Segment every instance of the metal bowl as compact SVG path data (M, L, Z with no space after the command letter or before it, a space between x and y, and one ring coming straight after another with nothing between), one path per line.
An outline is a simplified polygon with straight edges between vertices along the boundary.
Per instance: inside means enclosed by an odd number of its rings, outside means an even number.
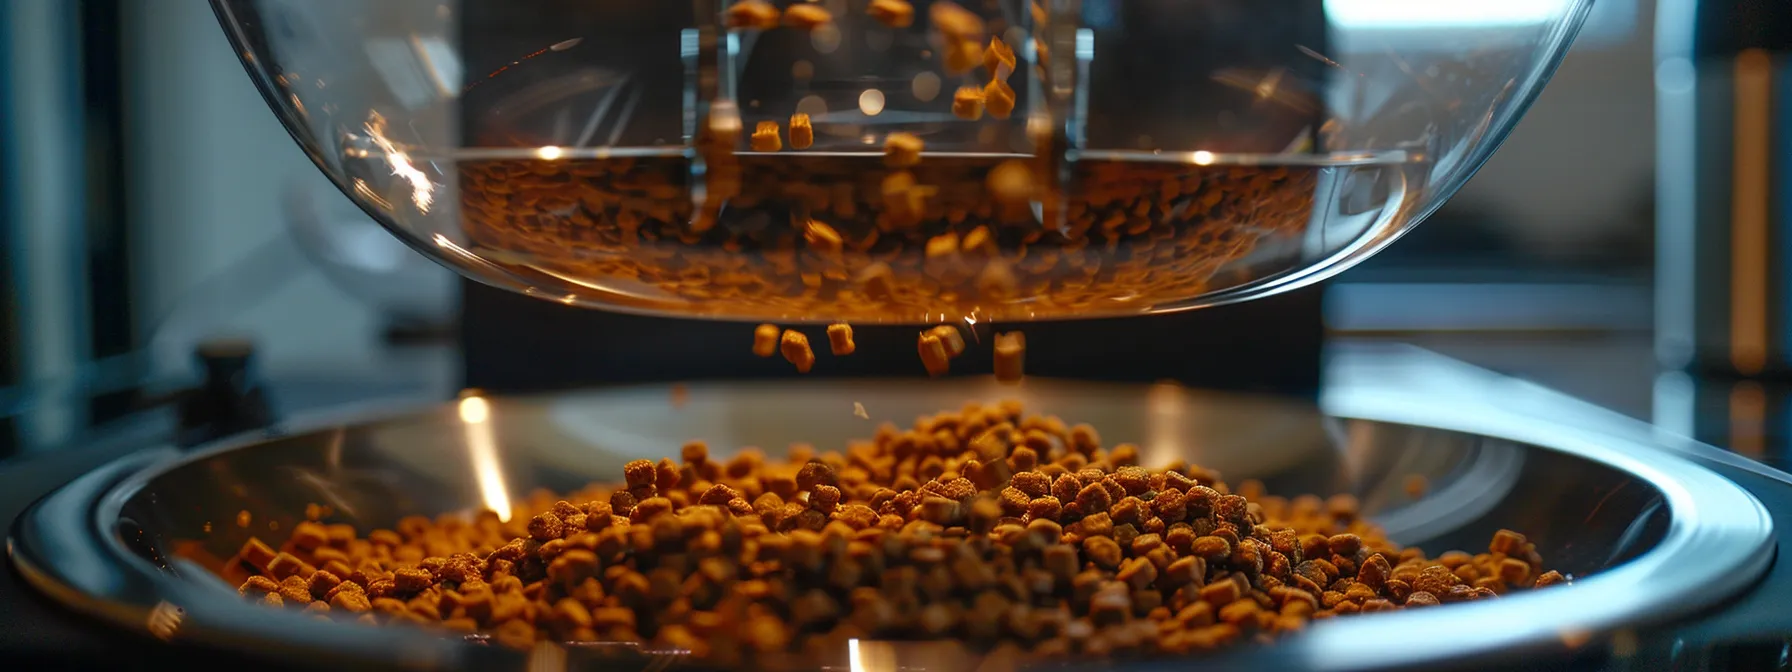
M1109 441L1137 442L1148 462L1181 458L1219 469L1230 479L1261 478L1273 494L1353 492L1397 541L1432 550L1477 550L1500 527L1526 532L1551 566L1577 578L1571 586L1446 607L1327 620L1275 644L1172 664L1260 669L1346 670L1492 660L1572 649L1598 635L1670 619L1720 602L1759 576L1771 561L1771 518L1752 495L1652 438L1645 425L1600 413L1551 392L1409 354L1339 357L1319 405L1178 388L1037 380L1013 389L982 380L693 385L676 408L670 386L629 387L532 398L474 400L419 410L314 419L188 452L153 448L89 474L40 502L16 522L8 545L15 565L32 584L68 606L137 630L330 665L374 663L417 669L540 669L545 660L407 629L329 623L245 602L198 557L228 558L250 535L277 538L317 502L359 526L389 526L402 516L501 506L537 488L564 490L615 477L628 459L673 453L685 440L702 437L718 448L754 445L774 454L795 440L827 448L873 433L876 422L855 416L855 401L874 419L900 423L972 400L1020 399L1032 410L1095 424ZM948 645L867 643L884 663L926 670L970 670L994 663ZM617 667L614 655L579 648L553 651L551 665ZM1403 485L1414 474L1432 485L1416 500ZM856 645L840 659L868 667ZM235 523L238 510L251 513L248 528Z

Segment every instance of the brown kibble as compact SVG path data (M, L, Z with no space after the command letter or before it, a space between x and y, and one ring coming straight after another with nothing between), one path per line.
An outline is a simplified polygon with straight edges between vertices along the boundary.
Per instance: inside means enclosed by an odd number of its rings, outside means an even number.
M906 28L912 26L915 12L913 6L906 0L872 0L867 11L869 15L885 26L892 28Z
M1224 559L1230 557L1232 553L1232 544L1225 539L1217 536L1203 536L1195 539L1192 548L1193 555L1204 558L1211 562Z
M1268 498L1259 482L1225 484L1213 470L1184 464L1140 465L1141 449L1129 443L1105 447L1095 428L1024 413L1018 402L979 403L921 418L906 430L890 424L836 452L793 443L785 460L768 461L758 448L744 448L731 460L712 460L704 443L690 442L676 459L627 462L621 480L556 498L542 491L517 500L514 521L483 511L475 519L409 517L359 539L351 526L298 525L283 542L284 553L251 538L232 561L244 599L374 623L416 623L523 649L544 642L631 642L688 649L694 662L750 667L797 661L836 637L934 636L967 639L977 646L1041 656L1176 655L1301 631L1313 619L1495 598L1510 591L1567 582L1559 572L1543 572L1535 545L1508 531L1494 537L1510 554L1425 553L1393 545L1350 498ZM927 331L949 360L950 324ZM981 259L982 243L952 252Z
M1006 383L1019 382L1024 376L1025 339L1021 332L998 333L995 337L995 376L998 381Z
M1517 586L1531 581L1531 567L1527 562L1514 558L1506 558L1498 565L1498 578L1507 584Z
M624 475L627 486L633 488L656 485L656 467L654 463L648 460L642 459L632 461L624 465Z
M752 150L758 152L779 152L782 148L782 141L780 135L780 127L776 121L763 121L758 123L750 141Z
M1495 533L1489 545L1489 552L1509 556L1520 555L1527 542L1525 535L1510 530L1502 529Z
M984 89L980 87L967 85L959 88L954 95L952 107L952 112L957 118L969 121L976 121L981 119L985 112Z
M832 354L836 356L844 356L853 354L856 348L853 338L853 331L850 325L843 323L837 323L827 326L827 334ZM862 406L858 407L862 410Z
M780 350L784 358L793 365L799 373L808 373L812 368L815 362L815 355L811 349L807 338L801 333L794 330L786 330L781 337Z
M950 367L950 357L946 347L937 336L929 332L922 332L918 338L917 347L918 353L925 368L930 376L938 377L947 373Z
M999 120L1006 120L1011 116L1016 106L1016 94L1013 88L1004 81L1000 80L993 80L984 89L983 96L985 108L990 116Z
M788 7L783 14L783 25L795 29L809 31L819 28L832 22L833 18L828 10L816 3L800 2Z
M780 11L770 3L763 0L740 0L726 10L725 23L729 28L740 29L770 30L779 26Z
M887 166L898 169L911 167L919 164L924 147L924 143L918 136L904 132L897 132L889 135L886 139L884 147L885 157L884 161Z
M993 79L1005 80L1014 72L1017 62L1015 52L999 37L992 37L988 45L984 50L984 66Z
M1242 592L1238 583L1230 580L1221 580L1209 584L1200 589L1199 593L1201 601L1220 607L1230 604L1241 598Z
M762 324L755 328L753 350L754 354L760 357L770 357L777 354L781 329L775 325L769 324ZM686 462L692 461L687 457Z
M1089 560L1102 568L1112 570L1118 568L1123 552L1121 546L1113 539L1106 537L1091 537L1083 541L1084 550Z
M1157 580L1158 574L1156 566L1148 559L1144 557L1135 557L1124 565L1116 575L1116 579L1131 586L1135 590L1143 590Z
M964 75L979 66L984 60L983 49L980 41L947 38L944 47L943 69L950 75Z
M842 251L843 241L840 235L835 229L823 222L811 219L804 227L804 240L811 250L825 257L836 255Z
M974 13L953 2L942 0L930 4L930 19L934 28L951 41L969 41L980 44L985 36L986 25L982 18Z
M838 487L839 483L838 478L832 468L823 462L812 461L804 464L797 473L796 479L799 490L806 492L812 492L817 486L825 485Z
M893 272L889 265L880 261L871 264L862 269L854 280L866 297L879 301L889 300L892 296L893 282Z
M306 579L316 570L311 566L290 553L280 552L267 564L267 573L276 578L284 580L289 577L296 576Z
M945 350L948 357L955 358L961 355L966 349L966 344L961 332L954 325L939 325L925 332L938 338Z
M814 132L810 116L803 113L796 113L791 116L789 123L790 144L793 149L800 150L808 149L814 145Z
M1113 504L1112 495L1099 483L1091 483L1081 488L1076 497L1076 501L1083 511L1107 512Z

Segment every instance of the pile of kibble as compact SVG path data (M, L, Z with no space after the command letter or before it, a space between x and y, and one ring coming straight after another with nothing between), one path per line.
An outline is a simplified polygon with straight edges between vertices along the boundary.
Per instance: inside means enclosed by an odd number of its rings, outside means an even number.
M1005 402L922 418L906 431L890 425L839 453L795 445L787 461L772 462L753 449L722 461L700 443L684 445L681 458L629 463L620 487L594 486L560 500L540 492L508 523L487 512L473 517L409 518L361 537L351 525L305 522L277 549L252 539L225 571L249 574L239 590L249 598L334 618L427 625L516 647L552 642L640 642L662 650L685 650L717 666L752 665L839 653L847 639L954 639L974 648L1006 647L1040 657L1177 654L1202 651L1299 630L1315 619L1498 597L1509 590L1562 583L1522 534L1501 530L1482 554L1453 552L1431 559L1417 548L1398 548L1364 518L1350 496L1266 497L1254 481L1232 489L1208 468L1179 463L1142 467L1134 444L1104 445L1095 428L1024 412L1019 403Z
M870 322L972 314L990 319L1051 317L1144 308L1215 289L1216 276L1268 241L1297 242L1309 223L1318 169L1307 167L1225 167L1083 161L1074 166L1076 191L1066 196L1062 226L1040 221L1028 202L1050 188L1034 182L1031 170L995 159L956 157L926 160L904 170L891 170L874 158L788 154L736 156L739 185L714 217L695 217L687 161L681 158L494 160L462 163L460 171L461 221L468 238L499 262L528 266L632 295L651 296L642 286L703 311L742 311ZM1291 261L1269 262L1279 272Z

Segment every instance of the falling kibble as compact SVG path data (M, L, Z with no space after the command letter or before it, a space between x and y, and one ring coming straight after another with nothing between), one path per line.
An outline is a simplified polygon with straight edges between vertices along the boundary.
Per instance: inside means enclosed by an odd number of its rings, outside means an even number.
M983 117L985 109L984 92L983 88L974 86L962 86L955 92L953 102L953 114L958 118L969 121L976 121Z
M861 402L854 402L853 407L853 412L855 416L861 419L869 420L870 416L864 406Z
M755 328L754 336L753 353L757 356L764 358L771 357L778 353L781 332L780 328L772 324L762 324Z
M906 0L872 0L867 10L868 14L886 27L895 28L906 28L913 25L915 10L911 3Z
M741 0L727 10L725 21L728 28L741 29L769 30L779 27L780 12L775 6L763 0Z
M828 10L815 3L800 2L787 8L783 14L783 25L798 30L811 31L833 22L833 17Z
M853 339L853 331L851 325L844 323L838 323L827 326L827 335L829 339L831 352L836 356L844 356L853 354L857 349Z
M1016 93L1007 83L1001 80L993 80L984 88L984 100L985 108L991 117L1001 120L1008 119L1014 110L1016 103Z
M994 80L1005 80L1014 72L1017 62L1015 52L999 37L992 37L988 46L984 51L984 66Z
M885 146L885 164L893 168L907 168L920 164L921 154L924 149L924 142L917 136L904 132L891 133L886 139Z
M781 353L786 360L795 366L799 373L809 373L815 362L815 356L805 335L795 330L786 330L782 336L780 346Z
M999 382L1011 384L1020 382L1024 376L1024 357L1026 348L1024 334L1020 332L999 333L995 336L994 355L994 374Z

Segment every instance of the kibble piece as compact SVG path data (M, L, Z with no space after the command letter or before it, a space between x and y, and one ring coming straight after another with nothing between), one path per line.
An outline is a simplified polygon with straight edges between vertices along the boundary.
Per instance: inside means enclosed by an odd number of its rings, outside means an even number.
M985 87L983 96L985 107L990 116L1000 120L1007 120L1012 114L1016 105L1016 94L1012 87L1002 80L993 80Z
M839 233L832 227L818 220L810 219L804 228L804 238L810 249L824 256L831 256L839 254L842 250L843 241Z
M780 350L784 358L789 362L794 365L799 373L808 373L812 368L815 361L815 356L806 337L801 333L794 330L786 330L781 337Z
M983 116L985 111L984 88L975 86L962 86L955 92L952 107L953 114L958 118L970 121L980 120Z
M985 35L986 25L981 17L953 2L942 0L930 4L930 19L934 28L951 41L969 41L980 44Z
M947 373L950 368L950 357L949 352L938 336L930 332L922 332L918 339L918 352L924 366L930 376L938 377Z
M924 147L924 143L918 136L904 132L890 133L884 145L885 157L885 164L892 168L907 168L919 164Z
M885 26L892 28L907 28L913 24L914 16L914 7L906 0L872 0L868 8L868 14Z
M763 0L739 0L726 11L726 24L729 28L767 30L779 27L780 11L770 3Z
M836 356L844 356L854 354L856 347L853 338L853 332L850 325L843 323L837 323L828 326L827 331L831 352ZM863 413L863 406L858 406L858 412Z
M998 381L1006 383L1019 382L1024 376L1025 339L1021 331L996 334L994 347L995 359L995 376Z
M797 150L809 149L814 144L814 132L810 116L804 113L797 113L792 115L789 122L790 128L789 134L791 147Z
M783 14L783 22L785 26L800 30L814 30L832 22L833 18L830 12L819 4L808 2L799 2L787 8Z
M988 45L984 50L984 66L993 79L1006 80L1014 71L1017 63L1014 51L999 37L992 37Z
M758 123L754 132L751 137L751 148L757 152L776 152L781 150L782 144L779 125L774 121L763 121Z
M779 343L781 332L780 328L771 324L761 324L755 329L754 336L753 353L760 357L771 357L778 353Z
M955 359L966 350L966 344L961 332L954 325L938 325L927 332L940 340L945 349L948 356Z

